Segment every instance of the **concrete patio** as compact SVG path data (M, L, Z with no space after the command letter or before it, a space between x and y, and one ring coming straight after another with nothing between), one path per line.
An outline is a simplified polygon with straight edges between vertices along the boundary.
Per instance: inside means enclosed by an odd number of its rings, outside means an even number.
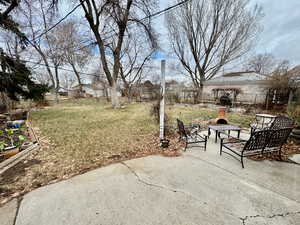
M226 154L219 156L219 143L215 144L210 138L206 152L197 147L191 148L180 157L170 158L159 156L153 156L137 159L115 164L89 172L65 181L43 187L29 193L17 202L16 199L0 209L0 220L2 225L61 225L65 224L80 225L118 224L126 225L141 224L146 225L155 224L174 224L229 225L278 225L300 225L300 165L271 161L259 161L245 160L245 169L242 169L240 163Z

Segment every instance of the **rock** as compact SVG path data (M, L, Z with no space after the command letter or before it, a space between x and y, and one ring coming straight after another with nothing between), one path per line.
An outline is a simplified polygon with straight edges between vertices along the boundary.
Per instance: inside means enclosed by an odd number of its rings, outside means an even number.
M296 163L300 164L300 154L295 154L297 155L294 155L288 158L291 160Z

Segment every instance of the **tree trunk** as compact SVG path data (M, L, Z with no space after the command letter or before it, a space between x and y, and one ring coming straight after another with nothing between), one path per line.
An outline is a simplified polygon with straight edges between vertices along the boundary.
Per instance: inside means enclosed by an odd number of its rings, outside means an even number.
M127 93L128 97L127 95L128 101L130 104L132 101L132 92L131 88L128 88Z
M72 62L69 62L69 63L71 66L74 72L77 79L80 93L80 96L82 96L83 92L82 88L82 84L80 75L77 70L75 66Z
M52 84L50 88L53 89L55 88L55 81L49 65L46 55L43 53L41 49L34 44L31 43L31 44L36 50L40 55L42 57L42 61L43 60L48 74L50 78Z
M110 92L111 96L111 101L113 108L120 108L120 103L117 90L117 86L115 82L114 82L112 86L110 87L111 93Z
M197 89L197 94L196 103L201 103L203 100L203 93L204 85L202 84L201 83Z

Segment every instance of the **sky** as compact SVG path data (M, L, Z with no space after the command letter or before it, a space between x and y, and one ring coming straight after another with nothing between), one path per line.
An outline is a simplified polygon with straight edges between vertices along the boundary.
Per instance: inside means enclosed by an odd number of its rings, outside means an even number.
M273 54L276 58L281 59L285 59L289 60L292 64L296 65L300 64L300 15L299 11L300 7L300 0L250 0L250 6L257 4L262 6L264 16L261 20L261 25L264 27L258 38L258 41L252 50L250 55L268 52ZM165 34L165 29L163 28L164 20L163 16L158 18L156 22L158 25L158 30ZM160 0L160 7L163 8L176 3L176 0Z
M269 52L279 59L286 59L290 61L292 65L296 65L300 64L300 13L298 13L300 6L300 0L250 0L250 6L254 6L256 4L261 5L263 9L264 16L261 20L261 24L263 28L254 47L248 55L249 57L256 54ZM167 31L165 27L164 17L163 15L154 19L155 29L160 35L161 48L167 52L169 47L168 44ZM159 4L160 10L177 3L177 0L159 0ZM242 61L238 61L234 64L226 67L222 72L228 72L241 69ZM67 12L75 6L69 4L69 1L66 1L61 10ZM175 74L167 71L167 79L172 79ZM157 68L155 73L159 74L159 62L152 62ZM83 13L80 8L76 13L78 17L83 15Z
M254 55L262 53L271 53L278 59L289 60L292 66L300 65L300 15L299 11L300 7L300 0L250 0L249 4L250 8L257 4L262 7L263 12L263 16L260 22L262 29L255 44L250 52L243 58L225 67L219 74L235 71L242 70L244 61ZM167 48L167 32L164 26L164 15L155 20L156 28L161 34L162 49ZM174 0L160 0L160 8L162 9L170 5L173 5L178 1ZM173 73L167 73L167 79L172 79Z
M273 54L278 58L287 59L294 64L300 64L300 15L299 11L300 7L300 0L255 0L258 4L262 5L263 9L265 15L261 22L264 28L262 33L261 33L259 42L256 48L256 52L269 52Z
M300 7L300 0L251 0L249 5L255 5L256 3L262 6L264 15L261 21L261 25L263 26L263 30L260 34L257 43L249 55L268 52L272 54L279 59L287 59L294 65L300 64L300 15L299 11ZM164 16L158 16L154 21L156 31L160 33L161 46L163 50L168 51L168 44L167 31L165 27ZM74 4L70 4L70 0L64 0L64 4L60 5L60 11L62 16L69 12L74 6ZM177 3L177 0L159 0L159 4L160 10ZM72 16L80 17L84 15L80 7ZM226 73L233 70L239 70L238 67L232 66L226 69ZM167 73L167 78L172 79L173 73ZM157 73L159 73L159 62L154 62L157 66Z
M262 6L264 15L261 21L261 25L263 26L263 30L258 37L258 41L252 50L252 54L268 52L274 54L274 56L280 59L286 59L295 64L300 64L300 15L299 11L300 7L300 0L250 0L250 5L258 4L258 5ZM154 21L156 30L161 34L161 41L163 50L167 48L167 32L164 26L164 16L159 16ZM176 4L177 0L159 0L159 6L161 10L171 5ZM62 11L68 12L75 5L71 5L66 0ZM77 15L82 14L79 9Z

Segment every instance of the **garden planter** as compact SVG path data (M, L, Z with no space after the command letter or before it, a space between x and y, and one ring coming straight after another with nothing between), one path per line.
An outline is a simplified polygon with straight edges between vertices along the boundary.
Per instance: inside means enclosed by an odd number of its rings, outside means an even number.
M8 147L3 150L1 154L3 155L5 159L10 158L10 157L15 155L20 152L18 151L20 150L19 147L13 146L9 147Z

